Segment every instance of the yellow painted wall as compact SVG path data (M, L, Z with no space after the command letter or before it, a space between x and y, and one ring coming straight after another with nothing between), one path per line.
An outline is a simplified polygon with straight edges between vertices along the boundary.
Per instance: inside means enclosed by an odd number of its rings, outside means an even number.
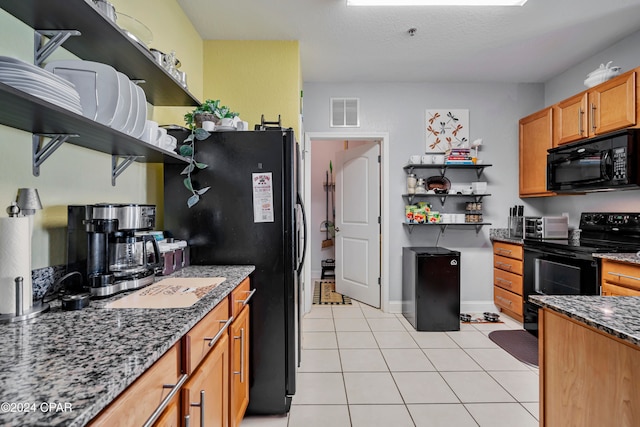
M134 163L118 178L116 187L112 187L110 178L111 156L64 143L42 166L40 177L34 177L31 172L31 134L0 125L0 216L6 215L4 209L15 199L18 187L33 187L38 188L44 209L36 214L34 221L32 268L38 268L65 263L66 245L66 206L70 204L86 204L102 202L148 203L162 205L162 169L160 165ZM202 41L189 22L175 0L116 0L116 8L145 22L154 34L154 45L161 50L175 50L188 74L188 83L192 92L200 99L202 92ZM33 49L33 30L0 8L0 55L10 56L31 62ZM182 123L182 115L191 108L157 108L153 117L164 123ZM63 50L58 50L53 58L71 56ZM151 5L153 9L151 14L147 8Z
M204 40L204 92L203 99L220 99L223 104L238 112L243 120L248 121L251 129L259 122L263 113L266 121L275 121L280 114L283 127L293 127L299 140L300 76L300 64L299 45L297 41L272 41Z

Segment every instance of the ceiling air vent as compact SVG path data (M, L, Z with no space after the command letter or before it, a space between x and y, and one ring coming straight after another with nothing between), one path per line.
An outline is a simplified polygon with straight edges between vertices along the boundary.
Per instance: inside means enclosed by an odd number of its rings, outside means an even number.
M359 116L359 98L331 98L331 127L360 127Z

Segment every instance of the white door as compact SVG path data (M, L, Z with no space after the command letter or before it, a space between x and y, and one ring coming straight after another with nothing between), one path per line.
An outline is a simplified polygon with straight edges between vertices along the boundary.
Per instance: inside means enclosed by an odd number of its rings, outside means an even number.
M336 264L335 269L336 291L359 301L375 307L380 307L380 222L380 178L379 143L368 143L336 154Z

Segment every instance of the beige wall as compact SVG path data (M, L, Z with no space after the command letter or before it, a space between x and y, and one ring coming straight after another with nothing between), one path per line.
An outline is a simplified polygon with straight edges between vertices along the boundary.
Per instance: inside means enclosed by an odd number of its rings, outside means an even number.
M34 187L38 189L44 209L35 215L32 257L32 269L65 263L66 215L66 206L70 204L84 204L102 202L118 202L162 204L162 166L135 163L118 178L116 187L112 187L110 178L111 156L64 143L42 166L40 177L34 177L31 172L31 134L0 125L0 208L1 212L14 200L19 187ZM154 46L161 50L175 50L188 74L188 81L191 91L199 98L202 92L202 41L182 12L175 0L160 0L153 2L153 14L144 9L151 3L147 0L120 0L114 2L119 10L143 20L154 33ZM4 11L0 9L0 55L13 56L31 63L33 48L33 30ZM157 108L153 116L163 123L182 123L182 115L190 108ZM57 51L55 57L70 56L62 51Z

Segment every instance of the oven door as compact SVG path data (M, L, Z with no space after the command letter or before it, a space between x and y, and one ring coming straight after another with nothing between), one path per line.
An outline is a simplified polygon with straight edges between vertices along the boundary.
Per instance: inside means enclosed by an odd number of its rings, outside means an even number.
M527 301L530 295L599 295L600 291L597 263L590 254L561 249L544 247L532 247L525 244L524 251L523 293L524 297L524 328L537 335L537 306Z

